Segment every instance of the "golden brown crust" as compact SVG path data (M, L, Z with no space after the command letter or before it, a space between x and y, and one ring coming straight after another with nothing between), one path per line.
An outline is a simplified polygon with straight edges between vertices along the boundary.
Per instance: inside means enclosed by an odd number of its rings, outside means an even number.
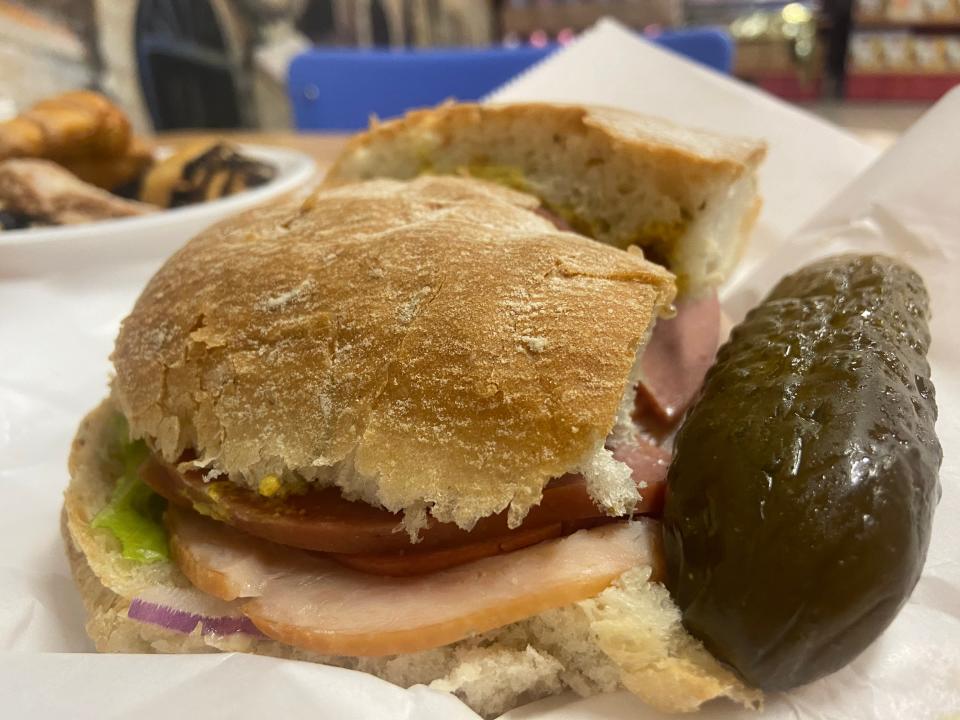
M144 174L154 161L152 148L140 138L134 138L125 154L117 157L102 158L98 157L67 160L62 161L63 166L83 181L107 190L112 190L138 179Z
M15 157L42 157L44 150L44 134L41 127L25 117L19 116L0 123L0 160Z
M410 178L420 174L466 174L493 179L534 194L572 226L598 240L620 248L636 244L679 276L680 289L695 291L717 284L728 274L739 257L753 225L757 203L756 169L767 150L762 142L680 127L666 120L617 109L544 103L492 104L445 104L433 109L414 111L399 119L373 124L370 130L351 139L324 179L328 185L378 177Z
M203 461L239 480L256 484L264 474L292 471L339 484L349 493L372 495L392 512L431 505L436 518L466 526L511 504L520 517L539 498L544 483L573 468L602 443L610 429L637 350L655 313L673 299L671 274L641 258L553 228L532 210L532 197L469 179L425 177L409 183L381 180L318 192L302 204L288 203L254 210L201 234L170 259L152 279L122 327L113 356L117 373L112 392L136 436L147 436L170 462L191 446Z
M43 100L12 120L0 124L0 159L11 157L37 157L61 161L67 159L116 157L124 154L130 144L131 130L129 122L123 111L102 95L88 91L73 91Z
M707 172L716 171L739 174L761 162L767 152L764 143L744 138L729 137L679 126L667 120L615 108L548 103L481 104L467 103L447 103L434 108L411 111L400 118L372 124L369 131L355 135L348 141L338 159L329 169L326 178L330 184L352 177L352 171L347 168L356 152L375 143L404 136L413 128L425 128L453 139L470 128L493 121L505 120L516 124L518 130L532 135L539 124L577 134L585 128L593 128L621 145L620 150L632 154L654 153L675 164L673 170L688 169L691 164Z

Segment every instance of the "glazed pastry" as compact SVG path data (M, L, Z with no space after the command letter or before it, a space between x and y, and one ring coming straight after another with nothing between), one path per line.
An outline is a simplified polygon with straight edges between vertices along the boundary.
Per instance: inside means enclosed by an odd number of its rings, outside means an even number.
M131 184L136 185L154 161L152 150L144 141L138 138L133 138L125 154L114 158L83 158L64 160L61 164L67 169L83 181L114 192Z
M114 158L125 154L130 146L131 130L129 122L122 110L100 94L88 91L74 91L41 101L14 119L0 124L0 160L15 157L45 158L60 161L81 158Z

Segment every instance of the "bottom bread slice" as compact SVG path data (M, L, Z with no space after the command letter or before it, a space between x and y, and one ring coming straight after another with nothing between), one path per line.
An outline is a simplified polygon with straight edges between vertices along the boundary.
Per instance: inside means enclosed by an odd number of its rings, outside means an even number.
M597 597L549 611L525 620L442 647L416 653L374 658L318 656L252 633L219 634L205 631L199 622L191 632L180 632L129 617L131 603L143 593L190 588L190 584L171 561L144 565L123 559L118 543L108 531L93 528L90 521L105 504L115 483L104 453L114 408L107 400L85 418L74 441L70 459L71 484L66 492L61 527L73 574L89 616L86 629L99 651L150 653L248 652L333 665L370 673L403 687L421 684L454 693L479 714L489 718L530 701L570 689L583 696L626 688L657 709L673 712L693 711L710 699L725 696L748 707L758 707L761 694L746 687L682 629L680 615L662 584L649 582L649 567L633 568Z

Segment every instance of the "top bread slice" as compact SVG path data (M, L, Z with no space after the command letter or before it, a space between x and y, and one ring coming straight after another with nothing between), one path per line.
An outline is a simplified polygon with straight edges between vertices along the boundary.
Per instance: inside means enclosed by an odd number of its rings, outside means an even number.
M169 462L178 462L187 450L205 471L256 488L264 477L339 486L345 495L403 513L413 535L427 514L469 530L478 519L509 509L510 525L518 525L547 482L570 472L584 472L595 501L613 515L628 512L638 499L629 470L604 449L637 355L657 314L669 306L674 296L673 276L655 263L555 228L535 211L534 197L468 178L425 177L409 182L379 180L323 190L305 200L256 209L202 233L169 259L151 280L121 327L114 354L113 395L136 437L142 437Z
M352 139L326 175L327 185L378 177L411 178L421 174L460 174L488 179L532 194L579 232L616 247L640 246L649 259L662 263L677 275L679 291L693 293L717 285L732 269L741 254L760 207L755 171L765 154L765 143L682 128L664 120L614 109L537 103L502 105L452 104L412 112L399 119L377 124Z
M174 653L247 652L323 663L364 671L405 687L420 683L456 694L478 713L488 718L530 701L570 689L583 696L625 687L651 706L667 712L689 711L714 698L724 696L749 707L760 703L760 693L749 689L683 630L679 612L662 585L648 581L650 567L632 569L596 598L553 610L443 647L410 654L368 658L315 655L258 635L239 633L222 636L199 624L192 633L180 632L131 618L129 612L134 599L162 597L189 605L204 605L208 616L236 612L229 604L198 593L172 561L141 564L123 557L119 543L108 530L94 527L92 521L108 502L120 470L114 457L118 440L115 404L106 400L81 422L71 450L69 464L71 480L65 494L62 530L73 574L88 614L87 630L100 652Z

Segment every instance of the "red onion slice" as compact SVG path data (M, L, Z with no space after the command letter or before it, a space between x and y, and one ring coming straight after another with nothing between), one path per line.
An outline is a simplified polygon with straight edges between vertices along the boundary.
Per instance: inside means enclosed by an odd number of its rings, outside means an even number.
M127 614L129 618L185 634L193 632L199 623L202 635L213 634L223 636L241 633L263 637L262 634L246 616L227 616L215 617L205 616L149 602L136 598L130 604Z
M186 634L193 633L199 624L201 634L226 636L240 633L258 636L263 636L248 618L243 615L235 604L224 602L191 588L173 588L156 586L145 590L137 597L132 600L127 612L128 618Z

